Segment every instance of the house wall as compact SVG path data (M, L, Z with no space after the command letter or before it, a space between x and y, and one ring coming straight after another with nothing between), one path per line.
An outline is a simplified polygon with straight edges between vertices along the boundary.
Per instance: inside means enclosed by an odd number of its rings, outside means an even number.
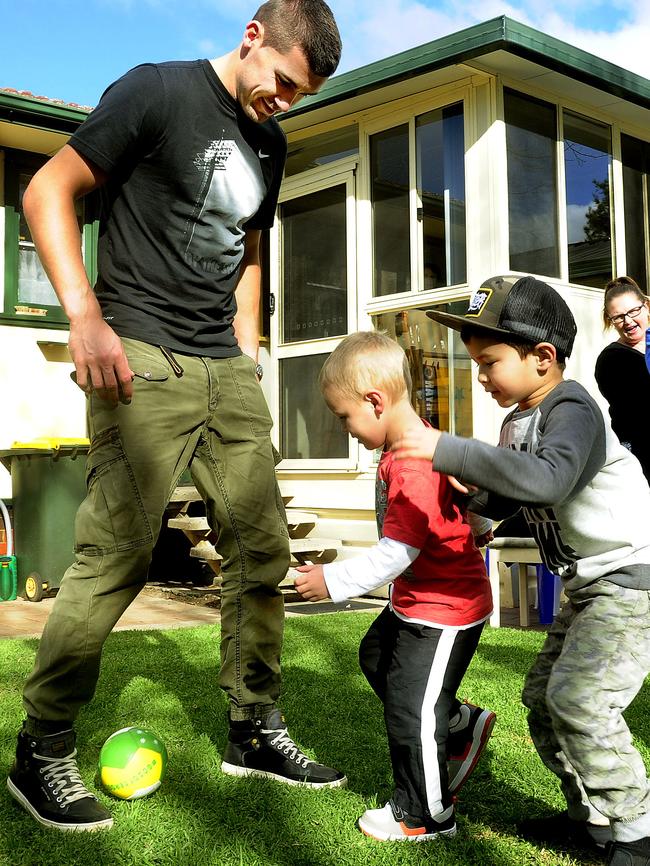
M44 349L50 357L63 356L66 335L59 330L39 329L0 325L0 390L4 409L0 423L0 450L10 449L14 442L27 442L39 437L82 438L86 436L84 395L70 380L70 373L73 369L71 362L64 360L48 360L38 343L54 343L54 347ZM9 498L11 494L10 476L4 467L0 467L0 498Z
M356 255L355 274L357 290L349 306L354 312L349 330L371 327L373 313L400 308L403 298L372 299L369 227L371 210L368 159L368 135L396 116L408 117L459 93L466 101L466 145L467 253L468 285L477 286L489 275L508 272L508 256L505 145L505 127L500 117L500 78L460 64L372 92L355 96L342 105L331 107L287 119L285 127L292 141L350 121L359 128L360 150L356 172L355 233ZM72 365L62 352L45 354L38 342L66 343L67 335L63 330L0 325L0 392L8 409L0 425L0 449L41 436L74 437L85 436L84 397L69 381ZM342 470L278 468L280 487L292 506L315 511L323 527L332 529L344 522L364 521L365 530L358 533L367 543L374 519L374 469L371 455L360 450L354 465ZM581 381L606 410L593 378L594 361L601 347L612 338L603 334L600 316L602 293L549 280L563 294L575 314L579 329L574 353L567 366L567 376ZM481 440L495 442L504 413L477 385L472 390L473 432ZM277 334L261 352L265 373L262 385L276 420L278 416ZM13 126L11 146L51 154L63 143L61 138L37 141L27 129L22 140ZM277 250L272 259L271 284L279 301L279 261ZM447 299L444 291L419 293L418 302L424 305ZM1 160L3 140L0 127L0 238L4 227ZM10 496L10 478L0 466L0 496ZM0 299L4 288L3 247L0 243ZM574 104L573 108L593 117L593 107ZM354 537L342 538L343 543L353 545ZM600 109L600 119L607 121L606 109ZM507 85L516 87L518 82L511 77ZM553 100L553 93L539 94Z
M66 347L68 331L57 328L37 327L6 323L0 320L0 394L2 398L2 414L0 418L0 450L7 450L16 442L31 441L40 437L67 438L82 438L86 435L85 412L85 397L70 380L70 373L73 369ZM0 311L4 310L5 284L5 195L4 148L8 147L30 153L52 155L66 142L67 135L12 123L0 123ZM8 471L0 464L0 498L11 498L11 479Z
M466 129L467 286L476 287L491 275L509 272L507 185L505 131L500 110L500 78L483 74L469 74L466 67L458 67L455 74L447 68L438 86L430 75L426 92L418 80L411 83L411 93L404 93L404 83L364 98L373 103L364 108L361 96L350 99L350 113L341 108L335 122L332 108L289 120L289 142L330 130L335 123L358 124L360 145L356 178L356 223L357 315L349 330L372 327L371 314L398 310L415 301L412 295L372 297L372 248L369 236L371 211L368 154L368 135L457 98L465 99ZM332 521L352 513L369 522L373 520L374 470L371 458L361 450L357 468L343 472L297 472L294 465L288 472L279 467L280 488L294 497L290 504L316 511L324 521ZM607 407L597 388L593 373L597 353L613 338L603 333L601 316L602 291L548 279L570 305L578 324L578 338L565 375L582 383L607 413ZM506 410L500 409L472 376L473 435L481 440L496 443ZM417 304L423 307L458 296L456 290L440 289L418 293ZM281 255L278 251L274 288L277 299L281 298L280 273ZM284 186L299 187L299 176L293 176ZM329 351L334 347L324 340L319 351ZM277 234L272 241L280 246L280 238ZM275 346L280 338L276 327Z

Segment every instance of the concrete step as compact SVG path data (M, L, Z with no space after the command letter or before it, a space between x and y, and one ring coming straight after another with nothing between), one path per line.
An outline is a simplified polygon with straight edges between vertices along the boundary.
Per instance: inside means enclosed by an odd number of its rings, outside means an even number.
M323 538L313 537L315 538L293 539L289 539L290 549L291 553L296 554L314 553L318 555L327 550L335 550L341 545L341 541L337 539ZM190 550L190 556L205 560L221 560L222 558L217 552L213 544L207 540L202 540Z
M170 517L167 522L168 527L175 528L185 531L209 531L210 527L206 516L190 516L186 514L180 514L174 517ZM302 524L311 524L316 523L318 517L316 513L292 509L287 509L287 521L290 526L296 526Z
M290 508L286 508L287 521L289 525L317 523L318 517L317 513Z
M176 528L185 531L209 531L210 527L207 520L204 516L190 516L186 514L181 514L177 516L169 518L166 525L171 528Z
M294 538L289 539L290 549L291 553L321 552L327 550L335 550L340 547L342 543L340 539L318 537L314 536L307 537L298 539Z
M213 544L206 540L200 540L195 546L191 548L189 553L191 557L197 558L205 561L212 562L221 561L222 557L215 549Z

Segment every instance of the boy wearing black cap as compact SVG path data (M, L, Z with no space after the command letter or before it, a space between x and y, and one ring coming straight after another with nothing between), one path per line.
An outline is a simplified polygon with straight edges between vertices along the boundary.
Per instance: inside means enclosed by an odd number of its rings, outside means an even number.
M619 443L595 401L579 383L564 379L565 359L571 352L577 328L570 310L558 293L540 280L507 276L490 278L472 297L465 316L429 311L429 317L458 331L478 369L478 381L501 407L515 407L503 422L498 447L429 429L412 429L393 445L397 458L431 458L435 470L449 474L479 488L469 507L498 520L520 507L547 567L562 577L567 601L549 630L545 643L526 680L523 695L532 739L543 762L559 777L568 811L522 822L519 829L522 836L541 842L607 851L608 866L650 866L650 786L642 759L634 746L622 713L640 689L650 669L650 492L636 458Z

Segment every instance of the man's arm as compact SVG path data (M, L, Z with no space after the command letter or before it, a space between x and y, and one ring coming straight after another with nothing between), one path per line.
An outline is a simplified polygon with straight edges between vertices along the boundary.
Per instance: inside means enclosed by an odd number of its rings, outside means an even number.
M74 206L75 201L103 184L107 177L101 170L84 159L70 145L66 145L37 172L25 192L23 206L37 252L60 302L70 321L69 349L76 369L77 384L84 392L94 388L102 398L114 404L120 399L129 403L132 396L132 375L120 339L105 321L84 267L81 248L81 238Z
M235 294L237 309L233 324L236 339L243 353L249 356L257 362L259 342L259 317L261 286L261 269L259 257L260 231L256 230L250 230L246 232L244 253L240 269L240 275Z

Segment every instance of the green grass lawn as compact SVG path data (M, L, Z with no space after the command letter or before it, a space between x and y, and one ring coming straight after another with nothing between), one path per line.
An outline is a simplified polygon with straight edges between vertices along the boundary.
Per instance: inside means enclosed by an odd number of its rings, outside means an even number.
M99 749L108 735L118 728L137 724L156 731L169 748L168 774L160 790L150 798L128 803L100 795L113 811L115 828L96 834L65 834L40 828L0 787L0 865L22 866L74 866L80 864L211 866L393 866L404 864L434 864L438 866L523 866L575 863L570 857L531 846L515 837L514 824L519 818L563 807L558 785L537 757L529 737L520 695L524 676L544 638L539 632L487 628L459 696L494 709L499 717L488 750L462 793L458 807L458 834L454 840L418 844L374 842L361 835L354 823L367 806L383 805L392 789L381 707L358 668L357 647L373 615L348 613L291 618L286 623L283 706L293 738L312 756L347 772L348 789L309 791L264 780L238 779L220 774L219 764L226 737L226 701L217 684L218 630L212 627L144 632L119 632L110 636L104 652L102 675L95 699L78 720L79 765L85 781L93 785ZM21 686L33 663L36 640L1 640L0 645L0 762L3 772L12 762L16 734L22 719ZM645 756L650 726L650 691L645 688L627 715Z

